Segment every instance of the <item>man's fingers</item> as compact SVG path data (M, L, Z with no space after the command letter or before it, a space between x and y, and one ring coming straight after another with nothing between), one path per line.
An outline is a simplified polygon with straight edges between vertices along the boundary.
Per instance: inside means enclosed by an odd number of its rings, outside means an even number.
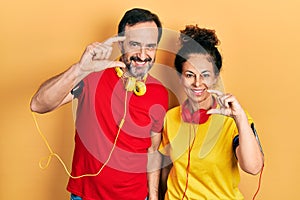
M104 45L100 43L101 44L94 44L92 51L93 58L91 59L96 60L104 60L109 58L112 52L112 47L110 46Z
M115 61L111 62L109 66L110 68L115 67L119 67L124 68L127 66L122 62L118 61Z
M127 37L123 36L115 36L117 37L112 37L108 39L104 42L103 43L95 42L91 44L87 47L87 52L91 55L93 60L105 60L109 58L112 52L112 44L115 42L126 40L124 39Z
M114 36L116 37L112 37L108 39L104 42L102 43L109 46L110 46L115 42L124 41L126 37L124 36Z
M109 59L109 58L112 53L112 47L111 47L109 48L108 48L105 55L104 54L104 59Z
M108 68L119 67L123 68L126 67L124 63L122 62L117 61L103 60L96 60L95 62L94 60L93 67L93 71L100 71L104 70Z

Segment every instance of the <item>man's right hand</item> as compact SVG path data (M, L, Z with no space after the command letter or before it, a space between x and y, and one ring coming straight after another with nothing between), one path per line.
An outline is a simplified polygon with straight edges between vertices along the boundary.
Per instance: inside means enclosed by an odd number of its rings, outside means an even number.
M96 71L100 71L112 67L125 67L125 64L121 62L108 60L112 52L112 43L122 41L126 38L124 37L117 37L108 38L109 39L102 43L95 42L87 47L79 62L72 66L64 72L56 76L49 79L43 83L35 94L32 98L30 105L32 111L40 113L45 113L51 111L64 104L69 102L73 99L73 95L70 92L81 80L89 74Z
M90 73L105 70L103 69L114 67L125 67L125 64L122 62L109 60L109 58L112 52L112 47L113 43L123 41L125 40L125 36L115 36L117 37L112 37L102 43L96 42L93 43L88 46L87 47L80 60L78 64L79 68L82 73Z

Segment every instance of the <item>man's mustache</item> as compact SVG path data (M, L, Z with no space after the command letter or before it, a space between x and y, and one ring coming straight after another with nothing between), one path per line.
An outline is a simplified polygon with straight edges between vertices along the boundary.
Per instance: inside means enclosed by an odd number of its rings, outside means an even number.
M143 60L137 56L131 56L130 59L130 61L141 62L150 62L153 60L150 58L146 58Z

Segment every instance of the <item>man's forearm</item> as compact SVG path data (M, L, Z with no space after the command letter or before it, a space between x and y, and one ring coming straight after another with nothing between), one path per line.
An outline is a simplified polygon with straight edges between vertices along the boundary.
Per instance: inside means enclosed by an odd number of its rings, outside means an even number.
M156 152L149 154L148 159L148 173L147 171L148 181L149 199L150 200L157 200L158 198L158 190L160 177L161 163L162 159L160 154L156 151Z
M31 100L30 107L32 111L40 113L43 113L51 111L63 104L71 100L72 98L65 99L68 97L68 96L70 92L74 87L81 79L79 78L81 78L78 74L77 70L78 70L76 65L74 65L64 72L48 80L42 84Z

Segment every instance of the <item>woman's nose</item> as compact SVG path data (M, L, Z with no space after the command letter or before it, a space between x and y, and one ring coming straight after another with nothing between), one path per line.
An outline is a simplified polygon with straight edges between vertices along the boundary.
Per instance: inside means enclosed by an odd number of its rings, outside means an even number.
M201 85L203 81L203 77L201 75L197 75L196 74L194 83L196 87L200 86Z

